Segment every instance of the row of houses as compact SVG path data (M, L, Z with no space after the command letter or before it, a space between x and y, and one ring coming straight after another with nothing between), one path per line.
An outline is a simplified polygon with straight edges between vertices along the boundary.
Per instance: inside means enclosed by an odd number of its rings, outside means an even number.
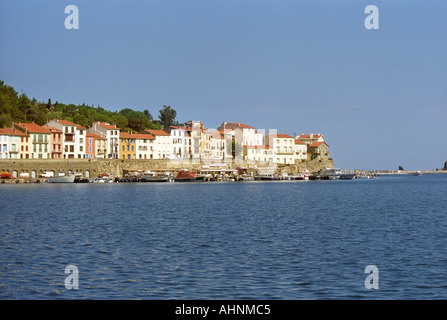
M271 130L267 133L245 124L224 122L218 129L208 129L199 121L190 121L178 126L171 126L162 130L145 130L139 133L134 133L122 131L114 125L102 122L94 122L90 129L66 120L52 120L43 126L32 123L13 123L11 127L0 128L0 159L68 159L72 158L87 159L191 159L222 161L235 158L242 160L266 162L273 162L283 164L293 164L318 158L323 159L329 157L329 147L326 143L324 136L320 134L304 134L296 136L292 136Z

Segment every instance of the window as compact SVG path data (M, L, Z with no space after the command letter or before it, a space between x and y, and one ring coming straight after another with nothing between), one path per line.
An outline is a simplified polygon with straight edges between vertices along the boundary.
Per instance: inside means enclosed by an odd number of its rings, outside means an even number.
M92 152L92 146L89 146L89 152Z
M92 144L92 138L89 138L89 144Z

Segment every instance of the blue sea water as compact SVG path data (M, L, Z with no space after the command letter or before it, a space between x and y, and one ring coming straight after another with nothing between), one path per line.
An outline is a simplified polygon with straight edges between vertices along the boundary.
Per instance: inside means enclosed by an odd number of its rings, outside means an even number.
M407 176L383 176L376 180L326 181L242 182L76 184L0 184L0 299L304 299L447 299L447 175L424 175L419 177ZM67 289L65 268L71 264L78 268L78 289ZM370 265L376 266L378 290L365 288L365 280L369 275L364 268Z

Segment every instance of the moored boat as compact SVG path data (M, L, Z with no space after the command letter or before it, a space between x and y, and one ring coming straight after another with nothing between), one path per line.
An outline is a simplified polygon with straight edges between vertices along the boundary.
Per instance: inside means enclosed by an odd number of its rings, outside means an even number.
M147 171L141 176L140 181L145 182L171 182L172 180L170 176L168 175L158 175L154 172Z
M68 175L61 176L51 177L46 180L49 183L74 183L75 179L76 176L73 174L66 174Z
M172 179L176 182L186 182L203 181L204 177L205 176L198 176L194 171L182 170L178 172L177 176Z

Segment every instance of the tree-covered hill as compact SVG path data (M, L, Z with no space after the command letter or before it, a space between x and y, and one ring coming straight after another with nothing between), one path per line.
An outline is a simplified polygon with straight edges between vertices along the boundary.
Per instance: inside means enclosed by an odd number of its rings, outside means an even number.
M12 122L32 122L42 125L53 119L65 119L86 127L90 127L92 123L98 121L116 124L121 130L125 130L137 132L147 129L157 129L178 123L175 121L176 111L169 106L164 106L159 112L159 120L154 120L149 110L137 111L130 108L126 108L119 111L109 111L99 106L95 107L84 104L80 105L70 104L66 104L58 102L52 103L51 98L46 102L39 102L35 98L31 99L24 93L19 94L13 87L7 85L0 79L0 127L10 126Z

